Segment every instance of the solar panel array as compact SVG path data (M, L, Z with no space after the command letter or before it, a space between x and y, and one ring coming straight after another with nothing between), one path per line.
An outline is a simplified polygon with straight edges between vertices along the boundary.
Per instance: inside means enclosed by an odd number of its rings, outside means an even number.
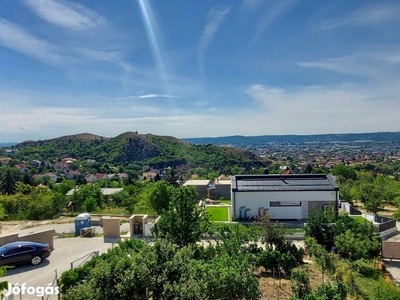
M236 179L236 183L237 191L271 191L294 190L335 190L331 184L328 179L318 178L302 178L274 177L272 178L242 178Z

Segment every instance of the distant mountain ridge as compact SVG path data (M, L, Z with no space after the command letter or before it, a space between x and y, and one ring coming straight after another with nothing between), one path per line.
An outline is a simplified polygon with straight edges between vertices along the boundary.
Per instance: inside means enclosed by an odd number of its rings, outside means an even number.
M273 135L251 136L242 136L238 135L221 137L184 138L183 140L190 143L202 145L203 144L225 145L244 146L253 146L261 144L274 143L304 143L317 142L321 143L340 142L363 142L367 141L382 142L391 142L400 143L400 132L376 132L374 133L354 133L332 134L301 135Z

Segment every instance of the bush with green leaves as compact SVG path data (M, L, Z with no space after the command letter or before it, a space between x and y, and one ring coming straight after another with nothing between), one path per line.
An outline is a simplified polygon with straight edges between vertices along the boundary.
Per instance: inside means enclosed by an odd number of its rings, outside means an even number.
M360 259L350 263L350 268L355 271L359 274L365 277L369 277L378 278L381 274L381 273L380 269L375 266L375 262L372 262L365 259Z
M217 299L223 298L234 299L259 299L260 293L258 288L259 282L255 272L255 267L246 255L239 257L233 257L225 253L213 254L208 250L214 246L204 247L199 247L195 245L179 248L161 239L152 246L142 244L134 249L123 242L117 247L105 254L79 268L63 273L59 281L63 298L67 300L76 299L121 299Z

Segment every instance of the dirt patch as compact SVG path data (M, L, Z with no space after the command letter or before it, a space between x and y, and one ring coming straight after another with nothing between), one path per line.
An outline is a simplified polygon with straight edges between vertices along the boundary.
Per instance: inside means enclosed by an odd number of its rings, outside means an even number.
M278 272L273 273L271 272L264 272L264 268L260 268L259 273L260 279L260 283L259 287L262 294L261 299L289 299L292 295L291 284L291 280L282 275L280 277ZM305 264L305 266L308 266L310 282L311 288L313 289L322 284L322 275L321 271L311 264ZM325 275L325 283L327 280L329 276Z
M392 218L393 213L398 209L397 207L384 202L384 208L377 213L379 215ZM354 204L354 207L359 210L365 213L367 213L367 211L364 207L362 203L360 201L356 201Z

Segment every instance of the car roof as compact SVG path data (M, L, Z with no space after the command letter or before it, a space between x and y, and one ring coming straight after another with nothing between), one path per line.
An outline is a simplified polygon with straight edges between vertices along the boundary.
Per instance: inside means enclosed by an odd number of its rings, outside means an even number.
M46 247L50 246L46 243L42 243L29 241L20 241L16 242L13 242L6 244L0 247L2 248L5 249L3 248L7 249L20 246L37 246Z

